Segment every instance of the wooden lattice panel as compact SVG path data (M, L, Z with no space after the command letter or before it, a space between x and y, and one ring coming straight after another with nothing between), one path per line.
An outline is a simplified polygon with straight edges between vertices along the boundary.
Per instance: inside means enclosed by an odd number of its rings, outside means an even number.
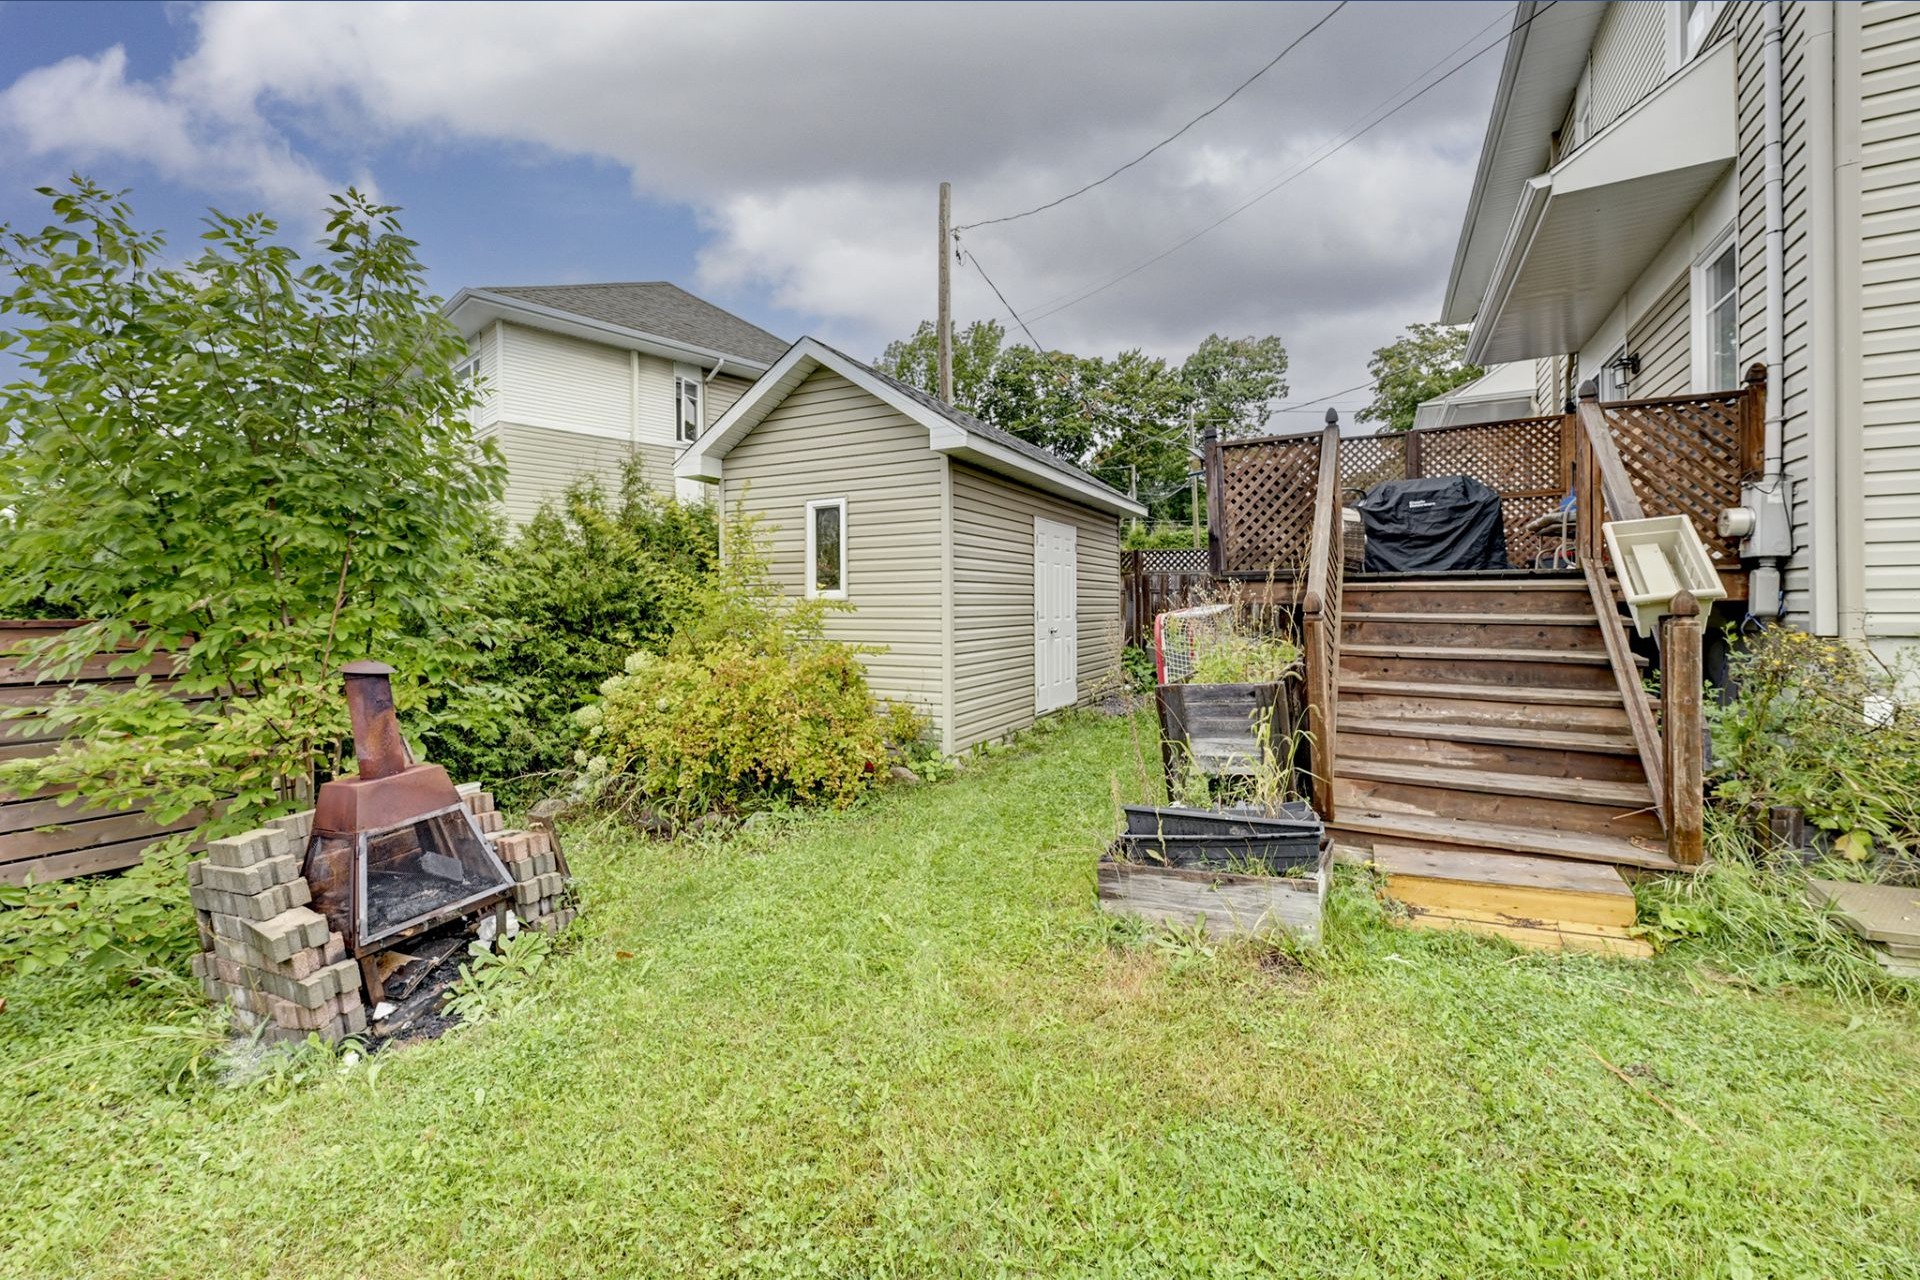
M1430 477L1468 475L1501 494L1509 562L1520 567L1533 567L1537 555L1551 551L1560 542L1557 537L1544 538L1526 531L1527 523L1553 508L1572 487L1562 444L1565 438L1565 418L1553 416L1422 430L1417 445L1419 474Z
M1378 483L1406 478L1407 438L1400 432L1366 436L1342 437L1339 449L1340 479L1343 499L1350 505Z
M1717 565L1728 570L1739 568L1737 540L1719 538L1716 525L1721 510L1740 505L1742 477L1746 466L1741 394L1732 392L1692 398L1669 398L1647 403L1605 404L1601 406L1634 489L1648 515L1688 515Z
M1224 519L1221 535L1223 570L1232 573L1267 573L1289 577L1304 568L1309 552L1319 464L1320 434L1224 442L1219 447Z
M1182 573L1204 573L1209 571L1208 552L1201 548L1156 548L1139 551L1139 567L1142 572L1153 574Z

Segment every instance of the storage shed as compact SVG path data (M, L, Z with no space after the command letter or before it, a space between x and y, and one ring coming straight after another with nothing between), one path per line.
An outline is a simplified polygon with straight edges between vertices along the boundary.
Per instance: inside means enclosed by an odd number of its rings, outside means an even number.
M854 611L832 616L828 632L839 640L884 648L864 660L876 696L914 704L928 714L949 753L1019 730L1039 715L1087 700L1119 680L1121 647L1120 520L1145 514L1142 506L1051 453L974 418L809 337L795 344L678 460L675 474L716 484L724 541L742 514L756 522L773 577L789 594L849 601Z

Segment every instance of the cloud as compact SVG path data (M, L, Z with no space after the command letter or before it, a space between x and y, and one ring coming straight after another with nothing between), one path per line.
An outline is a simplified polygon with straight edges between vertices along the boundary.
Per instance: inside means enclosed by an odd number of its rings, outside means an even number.
M285 212L328 187L313 156L438 140L493 143L623 165L637 197L686 206L705 235L688 283L810 316L823 335L869 353L931 312L935 184L951 179L961 223L1024 209L1095 178L1203 110L1326 11L1321 5L479 5L231 3L194 10L195 45L159 82L131 82L119 49L34 70L0 95L0 118L37 154L142 155L177 180L252 193ZM1208 332L1281 332L1293 350L1296 388L1313 395L1362 379L1367 351L1436 311L1484 120L1496 54L1202 239L1090 298L1049 313L1268 188L1390 92L1482 26L1494 41L1506 6L1486 0L1349 7L1252 88L1170 148L1089 195L1036 217L967 232L963 241L1050 346L1180 354ZM1000 313L984 281L971 267L955 277L961 317Z

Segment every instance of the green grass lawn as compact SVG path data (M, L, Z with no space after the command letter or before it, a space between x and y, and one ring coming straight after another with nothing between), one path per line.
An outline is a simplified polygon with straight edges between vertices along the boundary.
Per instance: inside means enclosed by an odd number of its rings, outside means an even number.
M439 1041L281 1090L189 1079L168 1090L187 1007L176 994L84 1002L54 986L14 984L0 1019L0 1267L6 1275L352 1276L1887 1276L1920 1274L1920 1031L1906 1009L1844 1007L1820 996L1759 994L1687 965L1521 955L1499 944L1388 929L1357 876L1335 890L1327 951L1296 965L1274 951L1156 946L1109 925L1093 904L1094 857L1112 829L1112 779L1137 777L1134 731L1125 720L1081 720L946 783L891 793L856 811L758 831L731 843L674 847L581 832L570 846L591 914L519 1006Z

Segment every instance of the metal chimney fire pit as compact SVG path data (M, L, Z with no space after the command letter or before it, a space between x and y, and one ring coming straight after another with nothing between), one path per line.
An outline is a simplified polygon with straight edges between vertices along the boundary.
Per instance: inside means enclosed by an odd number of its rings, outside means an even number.
M378 954L439 927L493 907L501 915L515 881L484 837L442 766L409 762L395 712L390 680L392 667L362 660L343 667L359 776L328 781L320 789L303 870L313 896L312 905L344 939L349 954L358 960L370 1004L385 998Z

